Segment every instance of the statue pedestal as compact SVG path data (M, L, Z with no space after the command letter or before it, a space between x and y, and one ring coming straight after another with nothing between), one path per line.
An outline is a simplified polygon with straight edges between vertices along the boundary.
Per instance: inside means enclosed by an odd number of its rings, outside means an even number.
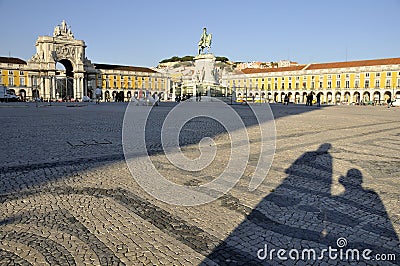
M215 63L216 59L214 55L212 54L200 54L194 58L195 71L194 72L195 77L198 83L202 84L217 85L218 85L218 78L217 73L215 69Z

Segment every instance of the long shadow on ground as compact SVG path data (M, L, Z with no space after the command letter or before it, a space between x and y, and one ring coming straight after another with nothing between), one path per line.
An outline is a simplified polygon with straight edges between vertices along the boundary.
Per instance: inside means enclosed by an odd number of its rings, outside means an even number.
M339 182L344 186L345 190L341 195L331 196L332 174L332 158L329 152L331 144L327 143L321 145L318 150L307 152L300 156L286 171L287 176L281 184L255 207L240 225L235 228L230 235L207 256L206 264L211 260L220 265L280 265L285 262L292 264L302 261L308 264L323 262L330 264L343 264L363 262L369 264L389 265L396 264L395 258L399 259L400 251L399 239L388 216L384 206L377 193L371 190L367 190L362 187L363 176L361 171L357 169L349 169L346 176L340 177ZM382 254L389 260L377 263L376 259ZM331 253L327 252L332 249Z

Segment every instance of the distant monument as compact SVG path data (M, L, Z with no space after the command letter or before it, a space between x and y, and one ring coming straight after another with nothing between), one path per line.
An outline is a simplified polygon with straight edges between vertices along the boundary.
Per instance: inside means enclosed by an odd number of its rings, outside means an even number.
M195 68L193 79L196 84L203 87L206 87L210 85L218 85L218 74L215 67L215 63L216 59L214 55L211 53L209 51L211 47L212 33L207 33L207 29L204 27L200 40L198 44L198 55L194 58L194 62ZM204 48L207 48L207 53L204 53Z
M204 26L203 31L203 32L201 36L200 40L198 44L198 52L199 56L204 50L204 48L208 48L207 49L208 54L211 47L212 38L212 34L211 33L207 34L207 30Z
M216 67L216 57L210 52L212 40L212 33L207 33L207 29L208 28L204 27L199 41L197 45L198 49L198 54L194 58L194 69L193 74L189 77L182 80L181 87L181 95L188 95L193 96L193 100L197 98L200 95L204 96L219 97L226 95L226 87L220 85L219 81L221 73L220 69ZM210 97L205 97L200 101L210 101Z

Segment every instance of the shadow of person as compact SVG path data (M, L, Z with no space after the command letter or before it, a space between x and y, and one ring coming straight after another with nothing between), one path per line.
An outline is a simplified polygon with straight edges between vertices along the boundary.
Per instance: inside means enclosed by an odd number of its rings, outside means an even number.
M335 227L330 228L337 238L345 238L347 242L346 248L355 248L360 250L371 249L374 254L396 254L400 257L400 246L399 239L388 215L385 207L378 194L372 190L362 188L363 176L360 170L353 168L348 171L346 175L339 178L339 183L344 187L345 191L341 194L331 198L331 206L328 212L328 222ZM338 229L338 221L343 221L340 224L341 228Z
M338 239L346 238L349 248L364 249L368 248L376 252L398 254L398 239L381 201L376 193L362 189L361 185L362 175L357 169L349 170L347 177L342 177L341 181L346 189L342 195L336 196L331 196L332 178L332 157L329 152L332 144L324 143L315 151L306 152L301 156L284 172L288 175L276 189L266 196L247 216L242 223L235 228L228 237L217 246L207 257L205 264L212 261L220 265L280 265L286 260L295 263L299 261L323 261L327 263L338 262L325 255L321 255L322 250L330 248L338 249ZM312 249L316 252L303 257L302 250ZM379 228L378 232L373 233L374 228ZM278 249L283 251L278 257ZM296 249L299 253L289 252ZM363 217L369 217L367 222Z
M240 225L236 227L226 239L210 253L207 258L221 265L233 264L240 265L256 265L283 262L273 258L262 259L267 251L263 252L260 260L258 251L268 245L268 250L289 249L300 248L308 243L321 242L323 238L322 234L325 225L321 219L321 213L325 208L324 201L331 196L332 174L332 157L329 152L332 144L326 143L319 146L318 150L306 152L301 156L284 172L288 175L279 186L259 202Z

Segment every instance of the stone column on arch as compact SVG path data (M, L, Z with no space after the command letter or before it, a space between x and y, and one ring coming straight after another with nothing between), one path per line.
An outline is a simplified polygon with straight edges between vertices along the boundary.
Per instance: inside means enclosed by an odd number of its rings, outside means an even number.
M51 100L53 100L55 98L56 94L56 77L57 76L53 75L51 77L52 82L51 80L52 84L52 89L50 95Z

